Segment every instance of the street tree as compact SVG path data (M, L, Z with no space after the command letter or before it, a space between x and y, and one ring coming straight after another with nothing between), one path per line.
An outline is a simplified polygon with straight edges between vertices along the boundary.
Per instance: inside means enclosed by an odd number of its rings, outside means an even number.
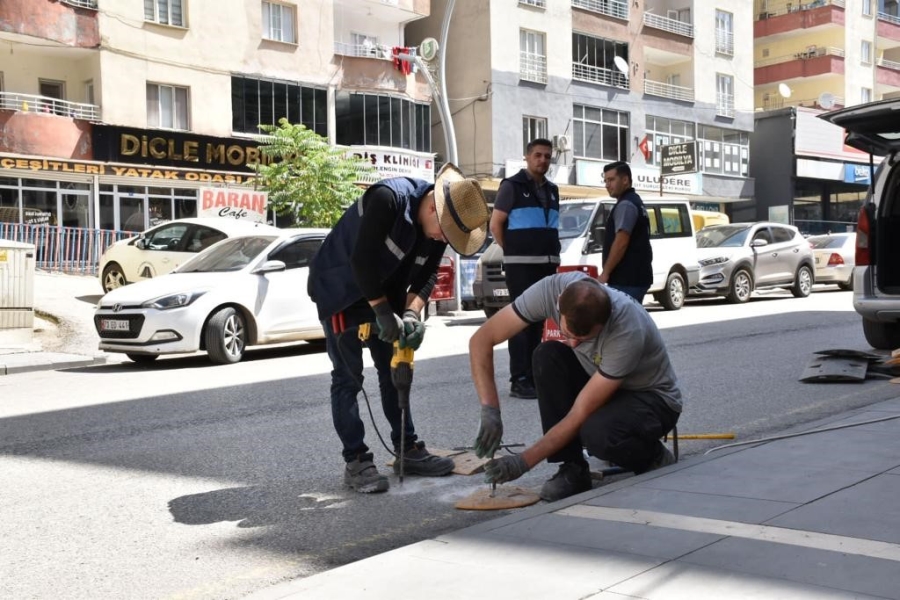
M348 154L347 150L331 146L326 138L300 124L292 124L283 117L276 125L260 125L260 129L268 136L265 144L259 146L263 158L254 168L257 174L255 184L257 188L268 192L270 208L280 217L291 217L293 226L308 227L332 227L349 204L353 202L361 192L360 181L374 180L374 168L360 158Z

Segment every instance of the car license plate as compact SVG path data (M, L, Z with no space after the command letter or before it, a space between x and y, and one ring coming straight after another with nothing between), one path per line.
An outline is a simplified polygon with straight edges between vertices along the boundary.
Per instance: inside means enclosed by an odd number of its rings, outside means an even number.
M493 295L495 296L508 297L509 293L507 289L496 289L493 291Z
M101 319L101 331L129 331L129 320L113 319Z

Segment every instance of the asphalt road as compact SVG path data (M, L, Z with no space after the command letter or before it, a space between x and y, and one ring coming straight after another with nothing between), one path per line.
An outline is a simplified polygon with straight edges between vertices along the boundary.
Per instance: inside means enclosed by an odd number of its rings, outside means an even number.
M478 476L431 479L408 478L401 488L395 478L390 493L366 497L342 489L339 444L331 425L328 394L330 364L323 353L304 345L258 350L238 365L212 366L203 355L163 359L148 367L125 363L56 372L28 373L0 378L0 511L0 598L237 598L287 579L304 576L504 514L458 511L452 503L482 486ZM885 379L855 384L803 384L797 380L816 350L832 348L868 349L847 292L819 291L801 301L781 293L765 294L746 305L732 306L717 300L695 302L673 314L649 307L662 329L686 396L686 409L679 426L681 433L734 432L739 440L755 439L792 425L899 395ZM479 415L468 372L467 340L482 319L473 312L470 317L430 321L425 347L417 354L412 405L418 432L430 447L445 448L472 444ZM508 443L530 443L540 435L536 402L501 398ZM555 470L543 464L520 480L522 485L537 487ZM685 458L723 442L685 441L680 445ZM389 458L369 425L367 438L381 464ZM508 365L506 351L495 354L501 385ZM387 435L385 421L373 397L376 425ZM376 388L373 376L365 385L371 395Z

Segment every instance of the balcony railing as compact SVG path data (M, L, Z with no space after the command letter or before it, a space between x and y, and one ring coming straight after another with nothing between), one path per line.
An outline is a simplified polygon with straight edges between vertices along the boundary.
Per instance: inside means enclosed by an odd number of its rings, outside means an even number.
M629 2L622 0L572 0L572 6L601 14L628 21L629 17Z
M889 22L896 25L900 25L900 16L881 12L878 12L878 19Z
M525 52L520 52L520 79L527 81L543 84L547 84L547 61L546 56Z
M573 70L572 75L573 79L625 89L629 89L629 85L628 78L621 72L615 69L611 69L579 63L572 63Z
M770 110L782 108L790 106L797 106L815 108L822 110L830 110L836 108L840 108L845 106L845 102L844 98L840 96L830 95L830 103L825 106L819 103L825 99L821 96L817 98L798 99L793 98L784 98L776 93L772 93L763 97L763 110Z
M694 102L694 92L693 88L674 85L645 79L644 84L644 92L650 95L688 102Z
M882 67L893 70L897 70L900 71L900 62L894 61L880 57L876 60L876 65Z
M734 98L734 94L717 93L716 114L719 116L729 117L734 117L735 113Z
M754 63L755 68L763 67L797 60L804 60L824 56L829 56L844 57L845 54L843 48L833 47L829 47L809 46L804 50L793 54L781 55L760 60Z
M92 9L97 10L98 8L97 0L61 0L61 2L67 4L78 7Z
M545 0L519 0L519 4L524 5L541 8L545 8L546 4Z
M770 6L766 12L763 12L758 15L758 20L761 20L778 16L821 7L824 6L832 6L841 8L845 8L845 0L812 0L806 3L800 2L785 2L780 6L773 6L774 2L769 2Z
M716 47L715 51L718 53L730 56L734 56L734 39L733 32L722 30L716 30Z
M392 48L382 44L352 44L340 42L334 42L334 54L342 56L362 57L386 60L392 60Z
M49 97L15 93L11 92L0 92L0 110L10 110L18 112L29 112L50 114L78 119L82 119L97 122L101 121L101 114L100 107L92 104L76 103Z
M693 28L692 24L654 14L654 13L645 12L643 18L643 22L646 26L676 34L693 38Z

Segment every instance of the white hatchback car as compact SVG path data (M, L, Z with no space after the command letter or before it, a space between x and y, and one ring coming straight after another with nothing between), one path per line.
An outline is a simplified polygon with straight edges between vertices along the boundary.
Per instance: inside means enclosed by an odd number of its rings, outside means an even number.
M259 231L278 232L277 228L264 224L241 220L214 217L210 218L189 218L169 221L151 228L137 236L121 240L106 249L100 260L98 272L103 290L107 292L132 282L159 276L170 272L200 251L223 239L240 235L249 235Z
M275 230L274 234L265 230L253 235L227 239L196 255L170 274L113 290L102 297L95 311L94 322L100 338L99 350L124 353L134 362L150 362L164 354L187 353L205 350L214 363L223 364L241 361L247 346L297 341L324 341L324 334L315 305L307 294L308 265L328 233L326 229Z

